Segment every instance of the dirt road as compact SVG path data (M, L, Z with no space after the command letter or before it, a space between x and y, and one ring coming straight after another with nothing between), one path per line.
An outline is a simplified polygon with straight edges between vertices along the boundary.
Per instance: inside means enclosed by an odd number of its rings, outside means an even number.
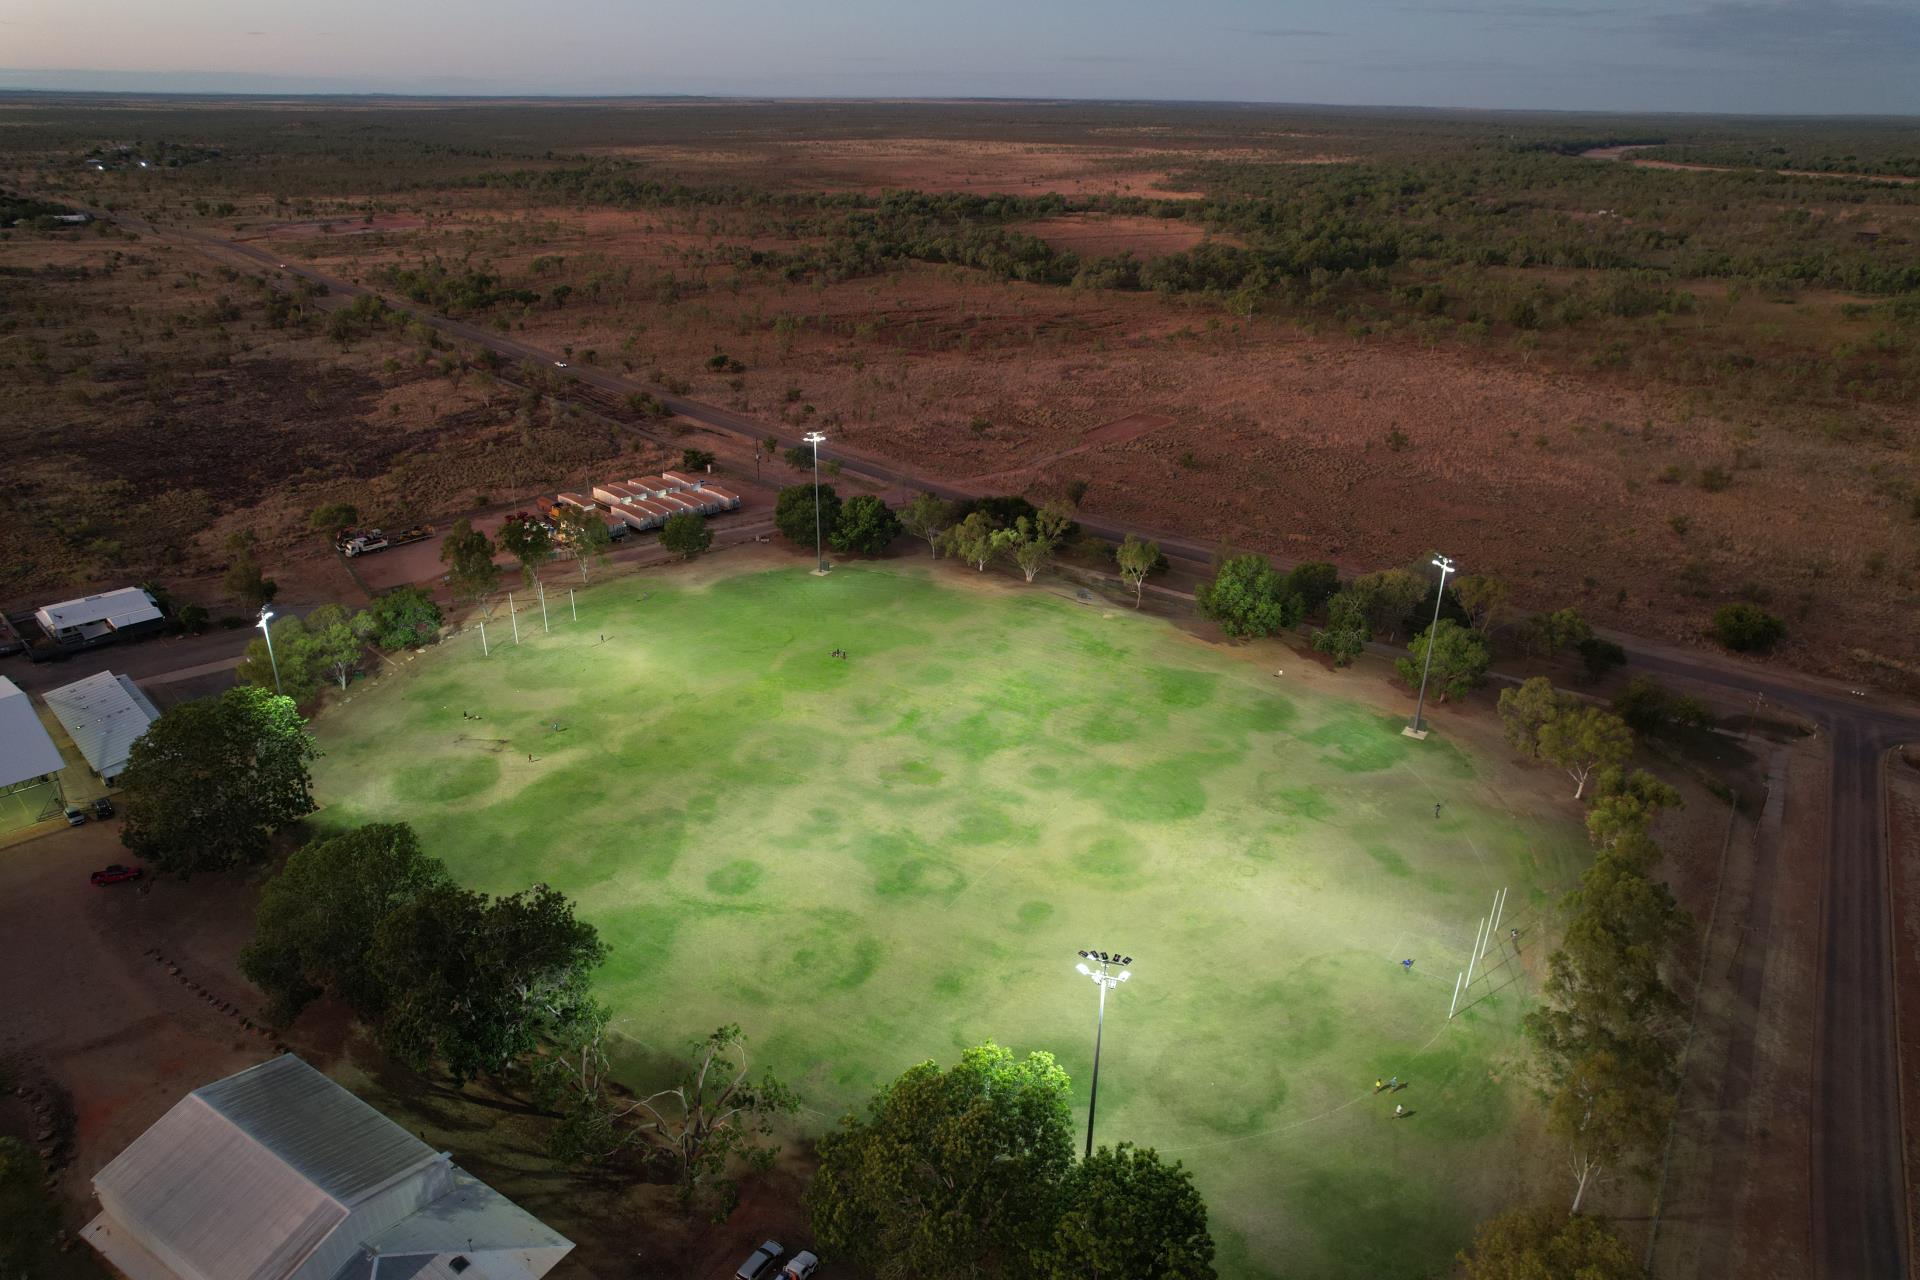
M1828 736L1833 751L1830 843L1827 862L1813 1113L1813 1252L1820 1275L1842 1280L1908 1274L1907 1200L1892 1005L1892 969L1883 796L1877 782L1879 757L1896 742L1920 741L1920 713L1882 701L1860 699L1820 682L1619 637L1640 669L1705 685L1736 699L1756 694L1808 717ZM400 299L192 228L158 228L122 215L116 220L138 233L180 240L219 260L250 270L277 270L327 285L326 306L340 306L368 292L452 337L510 358L563 367L554 354L495 332L421 310ZM765 421L681 397L662 397L672 412L748 441L777 436L783 446L798 443ZM836 447L832 452L847 472L893 487L928 490L949 498L975 496L956 486L915 475L883 459ZM601 368L577 365L566 372L580 384L617 397L656 389ZM1204 564L1214 549L1201 541L1137 529L1158 539L1168 556ZM1114 540L1131 531L1094 520L1081 521L1090 533Z

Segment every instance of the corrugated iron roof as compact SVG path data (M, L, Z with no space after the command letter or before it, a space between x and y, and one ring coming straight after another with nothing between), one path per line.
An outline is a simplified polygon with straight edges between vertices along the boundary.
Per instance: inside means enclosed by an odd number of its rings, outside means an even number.
M69 734L91 767L103 778L110 779L121 773L133 744L159 716L159 712L127 676L101 672L47 692L43 698Z
M35 612L57 630L110 619L117 628L163 617L149 593L139 587L129 587L42 606Z
M5 677L0 677L0 788L62 770L65 761L32 706L29 696Z

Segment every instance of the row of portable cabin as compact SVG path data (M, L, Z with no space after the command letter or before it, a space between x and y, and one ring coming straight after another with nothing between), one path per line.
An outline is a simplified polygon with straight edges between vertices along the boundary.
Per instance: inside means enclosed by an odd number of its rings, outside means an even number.
M594 485L589 499L570 493L560 493L559 502L589 510L598 507L635 530L656 529L675 515L686 511L708 516L740 507L741 497L700 477L669 471L656 476Z

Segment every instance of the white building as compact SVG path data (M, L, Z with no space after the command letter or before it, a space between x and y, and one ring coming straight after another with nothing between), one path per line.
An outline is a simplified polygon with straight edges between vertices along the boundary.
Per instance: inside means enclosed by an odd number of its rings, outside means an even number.
M113 782L123 770L133 744L159 716L159 712L128 676L101 672L44 694L44 701L69 734L93 771L104 781Z
M88 645L124 635L138 635L161 629L165 624L164 615L151 595L141 588L125 588L39 607L33 616L49 638L63 646Z
M539 1280L570 1251L574 1245L300 1059L286 1054L188 1094L92 1180L103 1211L83 1230L83 1237L130 1280Z
M66 762L32 706L30 696L5 677L0 677L0 831L56 815L61 805L57 777Z

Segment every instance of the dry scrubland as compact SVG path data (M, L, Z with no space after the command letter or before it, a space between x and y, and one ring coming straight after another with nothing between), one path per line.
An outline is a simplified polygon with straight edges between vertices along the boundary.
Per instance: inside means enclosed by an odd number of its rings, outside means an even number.
M1496 125L1467 116L1159 108L722 104L388 109L77 108L0 104L17 137L13 185L206 229L511 331L516 338L797 426L945 479L1042 496L1085 478L1091 513L1359 570L1410 560L1434 546L1516 583L1528 606L1578 605L1596 621L1689 642L1720 603L1757 599L1790 622L1786 661L1863 678L1902 678L1861 655L1902 655L1920 579L1919 373L1910 264L1920 192L1870 182L1647 170L1577 155L1612 143L1739 146L1696 123L1579 120ZM292 556L299 514L321 498L361 492L375 511L431 517L587 474L638 439L501 384L400 329L360 335L344 348L317 331L271 330L256 290L153 242L18 228L0 246L10 278L0 350L14 370L5 417L32 487L0 513L6 531L47 550L0 589L11 595L158 550L189 574L219 558L202 524L265 523ZM86 146L167 138L180 165L158 172L78 172ZM1283 251L1305 267L1238 288L1208 285L1215 256ZM1863 170L1899 170L1913 131L1864 124L1851 149ZM1165 272L1150 289L1111 260L1123 251ZM223 294L240 301L237 318L192 321ZM1140 414L1154 426L1088 434ZM1061 253L1083 264L1065 285Z

